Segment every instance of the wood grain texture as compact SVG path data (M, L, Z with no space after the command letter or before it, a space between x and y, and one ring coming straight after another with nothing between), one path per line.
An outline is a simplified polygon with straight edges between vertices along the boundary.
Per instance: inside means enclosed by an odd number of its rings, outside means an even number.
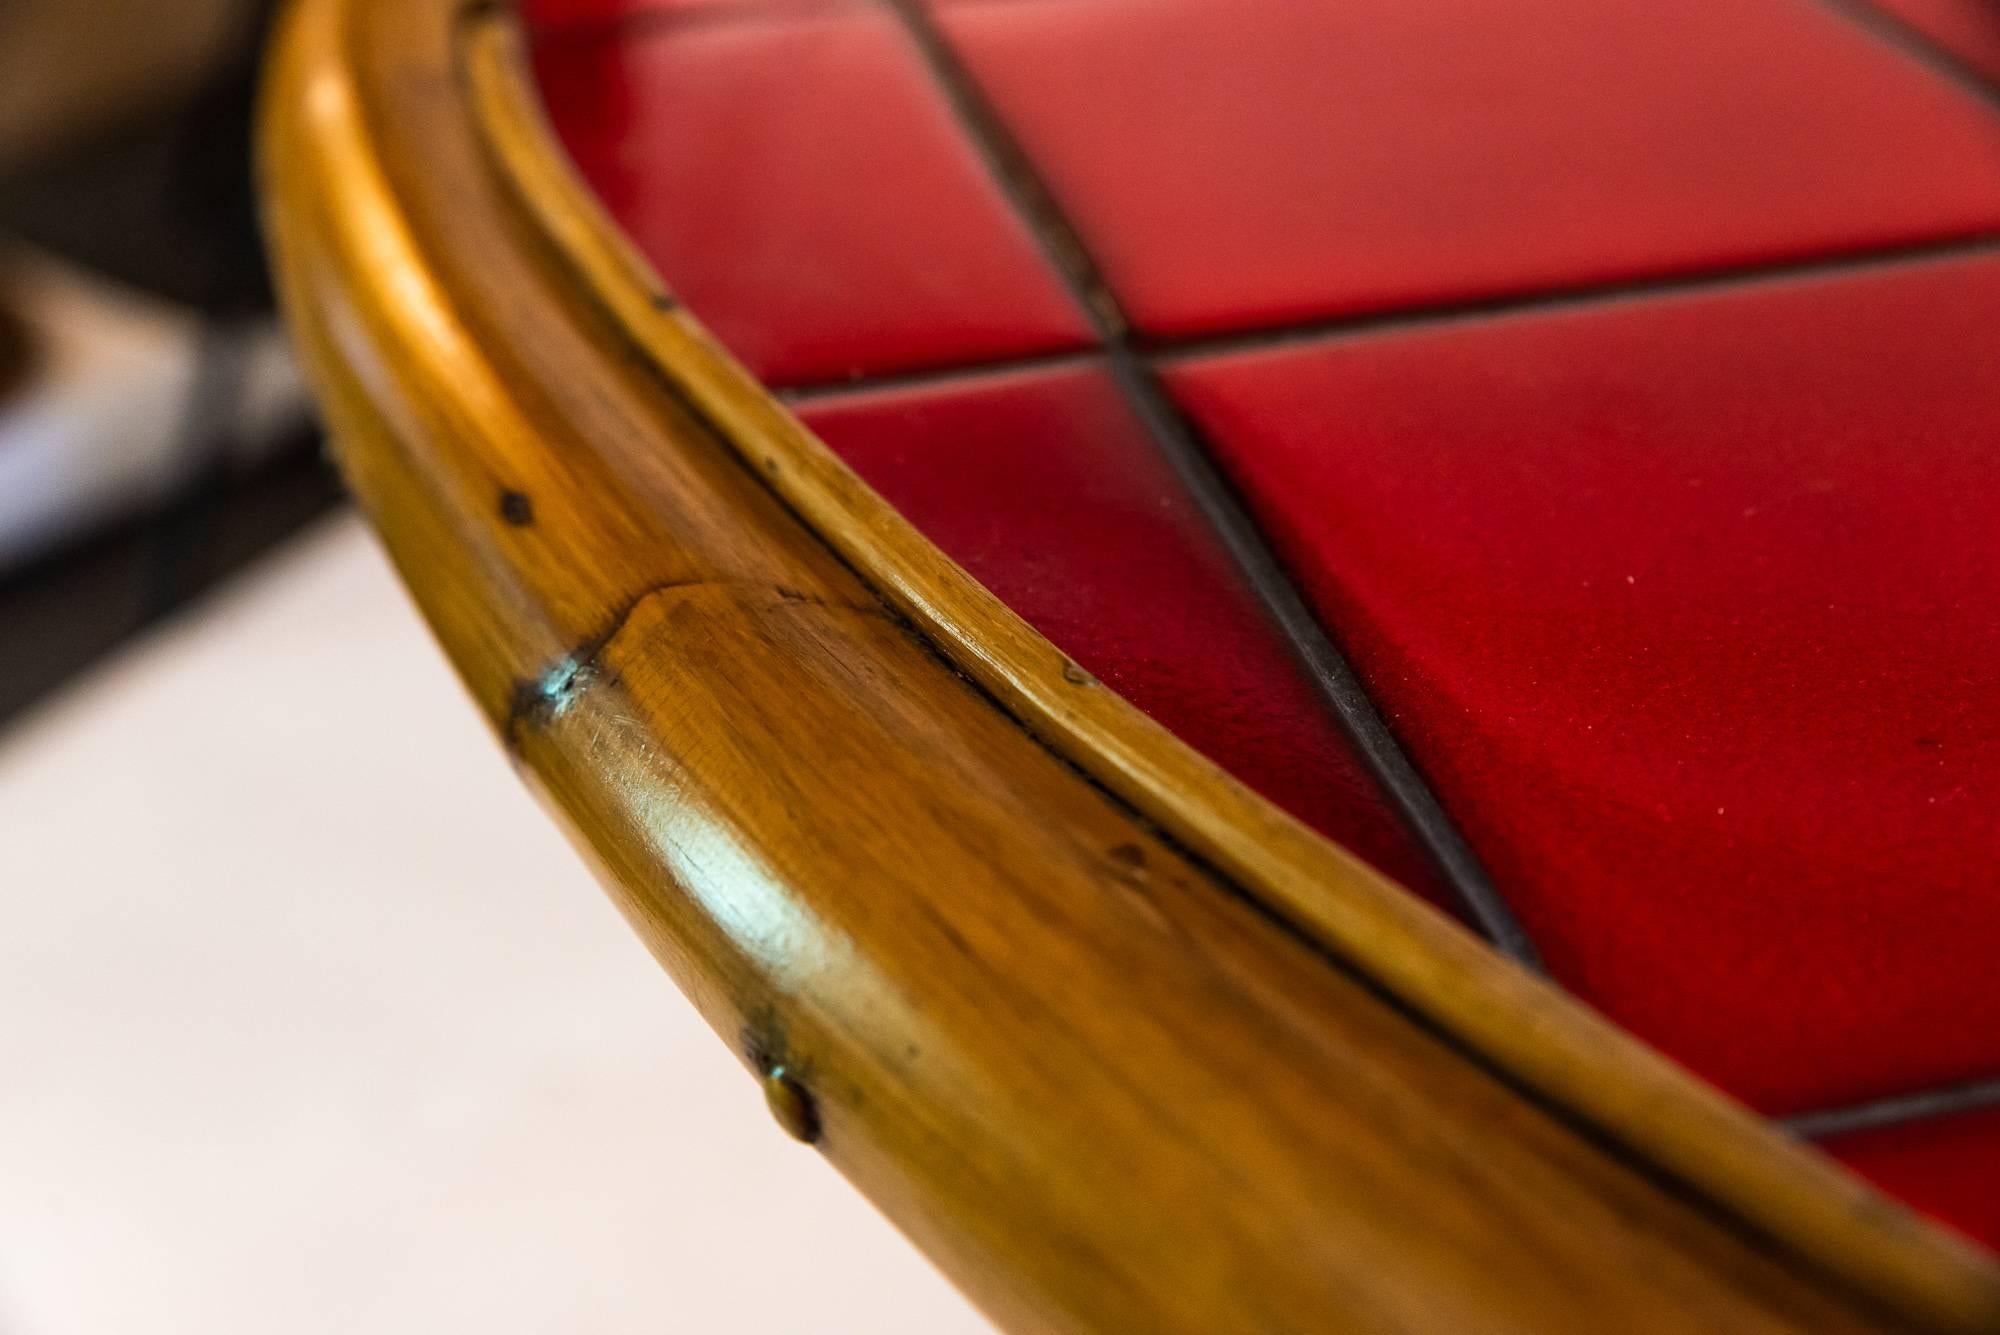
M1946 1310L1993 1289L1990 1265L1912 1222L1808 1148L1784 1142L1763 1122L1548 986L1499 960L1484 944L1226 775L1085 674L925 539L755 382L673 297L575 176L541 115L512 24L499 15L465 25L462 64L477 126L516 199L641 355L668 380L823 538L967 672L1047 741L1256 897L1502 1068L1587 1118L1593 1126L1836 1268L1922 1306L1940 1297Z
M506 20L433 0L298 0L270 76L261 165L284 298L354 487L466 684L665 966L766 1083L776 1107L1011 1330L1601 1330L1699 1330L2000 1329L2000 1285L1985 1258L1917 1222L1643 1051L1227 779L1079 672L912 532L720 352L583 202L523 96Z

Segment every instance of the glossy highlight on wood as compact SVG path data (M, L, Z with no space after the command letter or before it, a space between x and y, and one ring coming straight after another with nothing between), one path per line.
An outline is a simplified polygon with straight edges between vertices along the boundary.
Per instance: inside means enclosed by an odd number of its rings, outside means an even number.
M2000 1288L1989 1265L1675 1073L1233 783L1086 678L913 533L705 338L583 201L523 98L506 20L425 0L303 0L294 8L268 93L263 165L285 299L353 485L474 697L593 859L636 929L761 1079L780 1069L810 1095L820 1148L1002 1322L1018 1330L1596 1330L1610 1311L1630 1330L1990 1329L2000 1325Z

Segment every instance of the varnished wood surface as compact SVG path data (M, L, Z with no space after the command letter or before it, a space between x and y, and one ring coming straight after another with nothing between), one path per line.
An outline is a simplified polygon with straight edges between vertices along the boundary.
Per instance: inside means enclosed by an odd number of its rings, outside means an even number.
M1780 1140L1770 1127L1559 993L1500 960L1488 947L1211 765L1116 695L1100 687L917 532L751 378L673 297L575 177L540 113L511 21L496 14L463 25L462 68L477 127L516 199L649 365L654 366L843 558L1031 729L1252 894L1487 1058L1584 1117L1596 1127L1832 1267L1925 1305L1935 1287L1963 1283L1990 1294L1991 1271L1878 1199L1818 1153Z
M665 965L762 1079L773 1104L1011 1330L1604 1330L2000 1329L2000 1288L1988 1263L1695 1086L1205 765L1073 668L904 526L706 341L572 192L509 72L504 20L434 0L299 0L268 89L262 167L286 303L355 488L462 677Z

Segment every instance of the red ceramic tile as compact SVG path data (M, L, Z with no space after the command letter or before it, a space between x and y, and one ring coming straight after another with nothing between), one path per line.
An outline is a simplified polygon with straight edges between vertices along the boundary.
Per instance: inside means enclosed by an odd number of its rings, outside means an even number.
M805 419L883 495L970 572L1081 664L1240 779L1407 884L1428 888L1429 874L1264 615L1101 371L1073 369L983 377L932 387L840 395L805 407Z
M1904 243L2000 226L2000 121L1992 110L1852 24L1800 0L1461 0L1446 4L1390 0L1016 0L940 6L948 32L1098 254L1109 280L1143 328L1162 336L1238 328Z
M2000 819L2000 259L1979 259L1417 327L1394 333L1276 346L1173 367L1168 385L1208 434L1412 750L1565 980L1620 1022L1759 1106L1790 1110L2000 1072Z
M1892 1195L1990 1247L2000 1248L2000 1110L1990 1110L1926 1119L1837 1138L1824 1145L1830 1153Z
M2000 81L2000 7L1991 0L1870 0L1877 8L1897 18L1989 78Z
M607 35L542 41L535 65L553 121L581 170L625 229L687 303L752 369L775 383L820 381L929 365L972 362L1075 346L1087 338L1081 318L962 136L899 29L883 11L865 6L839 13L616 29Z

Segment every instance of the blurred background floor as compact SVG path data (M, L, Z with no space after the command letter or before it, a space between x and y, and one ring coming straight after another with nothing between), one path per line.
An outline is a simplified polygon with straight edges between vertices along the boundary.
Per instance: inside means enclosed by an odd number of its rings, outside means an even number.
M373 1331L969 1332L988 1328L924 1261L818 1158L774 1129L753 1082L668 982L516 779L357 521L323 520L260 568L192 607L0 733L0 1329L8 1335Z
M824 1164L774 1128L754 1082L670 984L515 778L358 522L343 510L276 323L256 231L248 154L255 75L271 0L0 0L0 1335L310 1335L318 1331L964 1333L987 1329L926 1262Z

